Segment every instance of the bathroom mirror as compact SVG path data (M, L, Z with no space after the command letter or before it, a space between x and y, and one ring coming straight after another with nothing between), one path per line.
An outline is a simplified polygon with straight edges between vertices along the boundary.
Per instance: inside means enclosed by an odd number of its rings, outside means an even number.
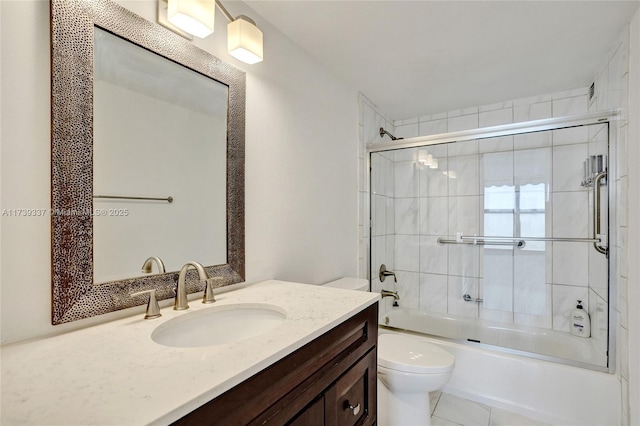
M52 324L59 324L147 303L145 297L131 298L130 293L155 287L159 300L173 297L179 266L193 259L204 264L210 276L219 278L217 287L244 281L244 134L245 74L176 35L107 0L53 0L51 4L52 58ZM144 274L139 270L148 256L158 256L166 263L168 273L160 274L154 264L153 274ZM193 271L188 274L187 290L191 293L204 290Z

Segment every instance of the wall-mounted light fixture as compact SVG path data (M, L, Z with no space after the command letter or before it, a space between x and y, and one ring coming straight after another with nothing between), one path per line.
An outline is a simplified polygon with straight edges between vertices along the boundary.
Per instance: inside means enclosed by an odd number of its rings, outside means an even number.
M229 21L227 29L228 43L228 52L237 59L248 64L254 64L263 60L263 34L254 21L242 14L235 19L226 9L219 0L158 0L158 23L192 41L192 35L203 39L214 32L215 10L217 6Z

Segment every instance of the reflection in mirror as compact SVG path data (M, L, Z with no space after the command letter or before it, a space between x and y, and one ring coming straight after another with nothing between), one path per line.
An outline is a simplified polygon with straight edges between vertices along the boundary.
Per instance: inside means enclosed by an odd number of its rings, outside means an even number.
M93 226L94 248L94 279L96 283L139 276L141 262L152 254L164 260L167 271L177 271L186 261L194 260L204 264L226 264L226 130L228 87L101 29L95 27L94 46L94 175L93 184L95 216ZM131 200L124 197L155 198L159 200ZM124 198L97 198L104 196Z
M169 31L142 18L109 0L51 0L52 122L51 169L52 219L52 324L60 324L143 304L143 298L132 298L131 293L155 288L158 300L173 298L179 265L191 260L201 262L218 287L244 281L244 146L245 74ZM167 274L157 267L143 277L140 268L149 256L167 264ZM203 291L204 285L191 270L186 279L187 294ZM104 199L95 196L127 196L156 198L160 200ZM143 74L143 85L132 77Z

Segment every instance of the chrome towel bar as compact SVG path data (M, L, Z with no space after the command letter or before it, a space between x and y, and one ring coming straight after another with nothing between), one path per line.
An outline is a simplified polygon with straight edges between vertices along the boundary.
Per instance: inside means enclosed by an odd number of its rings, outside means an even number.
M172 196L167 197L163 198L159 197L146 197L126 196L122 196L102 195L94 195L93 198L96 199L110 199L133 200L137 200L160 201L166 201L171 204L174 200Z

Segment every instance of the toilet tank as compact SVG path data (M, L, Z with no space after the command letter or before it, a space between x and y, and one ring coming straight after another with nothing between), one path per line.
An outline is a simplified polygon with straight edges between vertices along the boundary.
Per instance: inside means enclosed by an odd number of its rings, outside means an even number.
M360 291L369 291L369 283L367 279L350 277L346 277L333 281L329 282L323 285L323 286L339 288L355 290Z

